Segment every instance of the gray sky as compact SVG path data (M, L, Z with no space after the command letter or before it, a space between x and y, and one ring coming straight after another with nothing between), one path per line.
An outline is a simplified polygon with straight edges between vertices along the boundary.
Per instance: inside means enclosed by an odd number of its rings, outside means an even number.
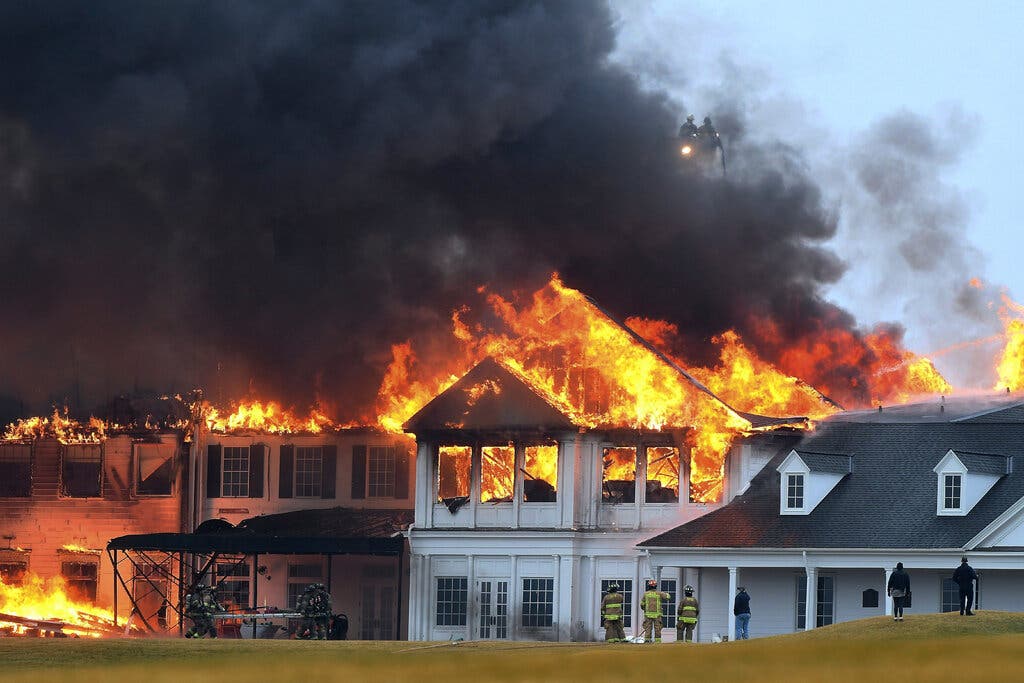
M1024 107L1019 34L1024 22L1024 3L905 2L818 3L699 0L684 3L667 0L615 0L621 19L618 57L670 92L699 117L712 112L723 91L739 92L751 127L762 126L804 148L810 164L837 205L841 228L835 247L851 266L846 276L828 294L853 312L863 324L895 319L907 325L907 344L921 354L999 330L1000 325L986 303L997 299L999 286L1018 298L1024 294L1024 270L1019 263L1019 180L1024 174L1024 135L1018 122ZM853 168L871 164L868 154L891 167L916 158L913 211L898 210L866 194ZM892 126L891 117L910 119L930 131L930 162L905 151L891 158L879 139ZM937 235L946 244L933 255L935 267L908 268L897 256ZM962 321L958 286L975 276L989 284ZM977 362L942 358L946 371L956 375L954 364ZM986 381L965 371L962 381Z

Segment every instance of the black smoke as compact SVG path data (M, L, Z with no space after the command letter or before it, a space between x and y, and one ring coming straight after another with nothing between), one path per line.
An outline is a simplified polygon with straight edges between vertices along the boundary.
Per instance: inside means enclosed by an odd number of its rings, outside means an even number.
M782 333L797 339L824 325L853 326L853 320L821 299L820 288L842 275L841 260L820 245L834 234L836 219L793 151L747 141L742 109L723 103L719 125L731 153L729 176L685 168L672 141L680 116L664 94L642 89L633 75L608 60L615 44L615 16L594 0L504 0L452 2L227 2L179 1L0 4L0 271L5 313L0 335L0 391L35 409L64 399L80 407L128 390L184 391L200 385L215 399L237 398L251 389L298 404L319 395L346 415L370 404L393 343L447 325L449 312L483 283L498 291L539 286L553 269L619 315L661 316L680 324L690 356L699 356L710 335L766 317L786 321Z

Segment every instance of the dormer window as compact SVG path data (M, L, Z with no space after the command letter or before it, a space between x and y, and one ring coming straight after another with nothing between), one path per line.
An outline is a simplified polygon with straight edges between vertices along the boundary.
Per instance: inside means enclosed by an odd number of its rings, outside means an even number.
M787 485L786 508L790 510L799 510L804 508L804 474L787 474Z
M961 506L962 474L946 474L944 477L944 486L943 509L951 511L960 510Z

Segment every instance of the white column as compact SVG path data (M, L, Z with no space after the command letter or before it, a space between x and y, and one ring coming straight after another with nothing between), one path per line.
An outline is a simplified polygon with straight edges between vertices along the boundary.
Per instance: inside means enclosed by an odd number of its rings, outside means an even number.
M728 637L730 641L735 637L736 619L733 611L733 607L738 585L738 567L728 567L729 577L729 588L727 598L728 630Z
M561 641L561 633L560 616L562 612L561 607L562 596L560 595L561 577L561 556L557 554L553 556L555 570L553 573L553 628L556 641Z
M419 624L417 611L420 598L418 588L420 556L412 552L409 557L409 590L406 621L407 619L408 640L411 641L419 640L418 634Z
M520 524L520 519L521 503L524 493L525 447L521 444L516 444L514 448L514 476L513 497L512 501L513 505L513 528L519 528Z
M434 603L434 586L436 585L432 575L432 562L430 554L423 554L421 557L421 586L422 590L420 604L419 614L420 636L421 640L430 640L431 618L431 607Z
M643 616L640 608L641 602L641 598L645 590L640 572L640 556L634 557L634 589L632 599L632 632L634 636L640 635L642 631Z
M511 570L507 610L509 622L509 634L511 640L518 640L519 630L519 622L515 616L521 614L521 591L519 575L519 556L515 554L510 556Z
M884 570L885 574L885 581L880 596L884 602L885 608L885 615L890 616L893 614L893 604L891 599L888 595L888 586L893 570L888 568Z
M467 567L467 602L466 609L467 615L466 640L472 640L476 631L474 621L474 605L478 597L478 592L475 583L475 564L473 555L466 555Z
M817 583L816 568L812 567L806 567L806 593L805 616L805 630L809 631L815 628L816 622L816 593Z

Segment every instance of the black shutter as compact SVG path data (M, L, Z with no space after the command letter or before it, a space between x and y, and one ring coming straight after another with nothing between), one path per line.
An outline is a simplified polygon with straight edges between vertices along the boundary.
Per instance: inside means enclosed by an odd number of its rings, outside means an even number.
M221 493L221 459L222 449L220 445L208 445L207 475L207 498L214 498L220 497Z
M279 498L293 498L294 463L294 445L281 445L280 450L279 487Z
M351 499L364 499L366 496L366 478L367 456L367 447L364 445L355 445L352 449L352 471L351 494Z
M323 446L322 471L322 498L327 499L331 499L336 498L337 456L337 446L332 444Z
M409 451L404 447L400 446L396 448L395 465L396 469L395 474L395 499L407 499L409 496Z
M267 447L261 444L255 444L250 447L249 468L249 498L263 498L264 485L264 470L265 454Z

